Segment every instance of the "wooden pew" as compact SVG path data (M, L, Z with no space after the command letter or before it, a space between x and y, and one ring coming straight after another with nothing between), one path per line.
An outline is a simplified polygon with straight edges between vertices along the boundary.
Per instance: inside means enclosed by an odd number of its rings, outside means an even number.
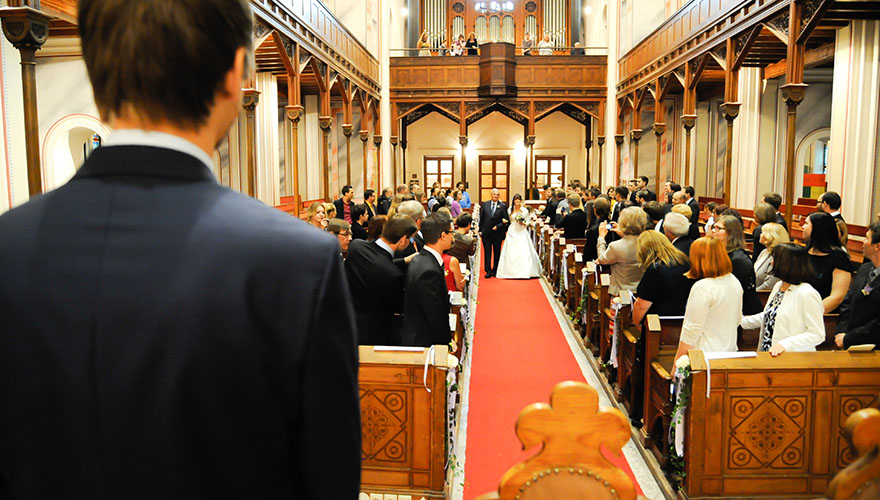
M644 337L642 331L647 325L644 319L640 325L632 324L631 319L632 309L630 305L626 310L627 317L618 342L618 371L617 376L618 398L628 411L632 424L637 427L642 427L644 396L644 379L645 375L644 362L645 358L644 351Z
M445 499L447 424L447 369L455 370L456 359L448 354L447 346L437 346L435 348L435 363L428 367L427 383L423 381L427 348L416 351L376 351L373 346L359 346L359 383L362 435L361 493L411 495L416 498Z
M579 303L580 293L580 288L578 284L577 278L583 265L582 260L583 247L585 243L586 239L569 239L565 241L567 248L562 270L566 274L567 286L562 295L564 298L563 304L566 310L570 314L574 314ZM578 264L577 259L580 259L580 267Z
M644 384L643 419L644 423L641 430L645 446L654 454L661 466L668 465L669 453L668 431L674 404L670 396L672 382L674 357L679 343L679 339L683 318L663 318L652 314L647 316L642 334L644 338Z
M690 398L683 425L685 433L683 493L690 499L714 499L737 497L760 498L814 498L824 493L835 474L857 458L849 449L843 430L847 417L861 409L877 405L880 382L880 352L852 353L844 351L805 353L787 352L774 359L768 353L758 353L757 358L713 360L708 366L702 351L692 350L689 354L692 372Z
M608 291L610 284L610 275L601 273L600 268L593 263L588 263L588 268L593 270L587 277L587 324L585 330L585 338L588 342L587 346L590 348L594 355L598 355L600 351L602 324L602 319L604 316L604 310L610 303L610 297ZM599 273L599 279L597 284L596 274Z
M630 437L629 425L620 410L599 407L597 392L584 382L561 382L554 388L550 398L550 405L536 402L522 410L516 422L516 433L525 450L541 445L536 454L509 469L502 477L497 491L479 496L477 500L559 500L604 499L637 500L636 486L630 477L602 456L599 448L603 447L611 454L619 454Z

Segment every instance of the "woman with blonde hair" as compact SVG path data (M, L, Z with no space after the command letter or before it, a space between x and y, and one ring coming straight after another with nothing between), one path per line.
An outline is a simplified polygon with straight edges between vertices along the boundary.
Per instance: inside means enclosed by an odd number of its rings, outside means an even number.
M644 272L637 289L637 298L633 305L632 312L633 323L638 325L647 314L655 314L663 316L680 316L684 314L690 290L694 282L685 275L690 269L688 257L674 246L664 234L656 231L645 231L637 238L637 258Z
M320 230L325 230L326 228L327 222L324 204L320 202L316 202L309 205L307 209L307 215L306 219L308 223Z
M763 224L759 239L763 249L756 259L754 266L756 277L756 290L771 290L779 279L772 273L773 261L771 250L778 244L789 243L789 237L787 232L781 225L773 222Z
M765 248L764 244L761 237L765 226L769 223L776 223L776 210L770 203L762 202L756 205L754 211L755 221L759 225L753 229L752 234L753 247L752 252L752 262L756 264L759 257Z
M465 43L465 47L467 50L467 56L474 56L478 55L478 49L479 45L474 32L472 32L468 35L468 39Z
M676 360L692 349L701 349L708 352L737 352L737 332L742 316L743 291L739 281L732 273L732 264L724 246L719 239L704 237L697 240L692 244L690 256L691 268L687 276L697 281L692 287L688 297L678 348L675 356Z
M640 207L628 207L621 212L618 222L611 222L611 229L605 224L600 224L597 245L597 264L611 265L611 280L608 292L615 296L622 290L636 291L640 280L644 272L637 257L636 244L638 237L645 229L647 225L647 215ZM609 244L606 243L606 236L610 230L616 233L622 238Z
M331 219L337 218L337 211L336 206L332 203L324 203L325 213L325 217L328 221Z
M404 202L405 198L405 195L399 193L394 195L391 202L388 213L387 215L389 219L396 213L398 208L400 204Z
M428 34L425 30L420 36L417 43L418 55L421 56L431 56Z

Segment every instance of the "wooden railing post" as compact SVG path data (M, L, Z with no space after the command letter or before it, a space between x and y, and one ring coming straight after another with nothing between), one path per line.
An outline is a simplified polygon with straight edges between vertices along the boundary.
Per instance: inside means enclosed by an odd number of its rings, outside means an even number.
M299 161L298 148L298 124L304 107L297 105L289 105L285 107L287 117L291 124L291 165L290 165L292 193L295 205L294 210L294 214L299 218L301 204L300 199L299 178L298 159Z
M242 104L246 114L246 170L248 186L247 189L247 194L252 197L256 197L256 191L255 187L256 179L256 161L255 128L255 109L259 101L260 92L253 88L243 89L243 100Z
M787 119L786 136L785 203L786 207L785 220L790 231L792 229L793 207L795 199L795 181L797 173L795 150L795 141L797 110L797 106L803 101L808 85L803 83L805 40L801 41L803 3L796 1L791 1L789 8L789 25L787 55L786 84L781 87L782 96L786 104Z
M329 151L328 149L330 144L329 137L332 121L331 116L319 116L319 125L322 131L322 156L323 178L323 197L325 201L330 201L332 198L330 194L329 184L330 172L330 162Z

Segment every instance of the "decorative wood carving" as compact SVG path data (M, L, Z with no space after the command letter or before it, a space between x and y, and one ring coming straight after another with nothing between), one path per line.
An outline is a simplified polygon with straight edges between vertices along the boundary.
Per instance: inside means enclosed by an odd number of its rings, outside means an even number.
M254 37L257 41L262 38L271 31L271 28L265 24L257 20L254 24Z
M790 15L788 9L785 9L776 16L770 19L767 27L772 29L781 34L787 39L789 34L789 25Z
M852 450L860 456L859 460L840 472L831 482L826 496L832 500L868 500L880 497L880 410L872 408L857 411L847 418L843 431L843 434Z
M460 111L460 105L457 103L442 102L438 102L433 104L449 113L449 115L453 116L457 116Z
M481 109L477 112L466 117L466 124L469 126L484 117L493 112L498 112L525 126L528 126L528 118L508 107L498 102L495 102L488 106Z

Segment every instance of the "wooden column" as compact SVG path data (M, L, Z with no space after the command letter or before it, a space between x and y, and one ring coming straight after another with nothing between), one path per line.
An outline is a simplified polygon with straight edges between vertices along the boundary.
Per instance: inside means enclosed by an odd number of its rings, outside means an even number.
M351 90L347 81L340 81L338 85L341 91L343 102L343 117L344 121L342 125L342 129L346 144L346 184L354 186L351 175L351 154L350 139L353 131L352 104L352 99Z
M459 132L460 156L461 180L467 187L467 164L466 149L468 142L467 133L466 110L466 104L464 101L460 101L459 106L459 122L460 128Z
M583 182L585 186L589 187L589 183L591 178L590 165L590 155L591 149L593 142L590 136L585 140L586 157L585 168L585 178ZM588 134L591 132L589 127L587 127Z
M535 170L534 145L536 141L536 134L535 130L536 126L536 121L535 117L536 113L535 103L533 100L528 102L528 118L526 134L526 142L528 146L528 151L529 163L532 169ZM531 176L528 180L528 184L531 185L532 179Z
M640 111L644 96L647 91L646 89L640 93L638 90L634 93L632 115L632 129L630 135L633 146L633 176L639 176L639 142L643 133L641 126L641 116Z
M671 77L660 77L655 82L655 88L653 92L655 103L654 119L653 129L655 136L656 147L655 166L655 188L658 195L661 191L661 187L665 179L661 179L662 174L661 170L662 146L662 138L666 130L665 115L665 108L663 101L666 95Z
M726 41L725 75L725 101L721 106L722 113L727 122L727 145L725 153L724 176L724 190L723 199L725 204L730 206L732 194L732 183L733 123L739 112L740 104L738 101L738 69L735 65L735 41L731 38Z
M383 189L382 180L382 149L381 120L379 104L377 101L371 99L371 104L373 111L373 142L376 149L376 160L374 164L377 175L377 189ZM396 190L396 185L392 188Z
M534 182L535 162L534 151L534 147L536 136L534 135L528 135L526 138L527 152L528 160L530 168L529 176L529 184L534 187L532 183Z
M255 109L259 101L260 92L252 88L243 89L243 100L242 104L246 114L246 149L245 153L246 163L246 173L248 185L247 190L247 194L252 197L256 196L255 184L256 164L255 127Z
M27 166L28 190L31 197L42 193L42 177L39 138L39 119L36 94L35 55L48 38L50 16L39 11L39 2L36 2L36 9L29 7L14 7L0 8L0 17L4 34L8 41L21 53L21 73L23 97L24 125Z
M603 167L603 147L605 143L605 115L606 113L605 100L599 102L599 110L597 143L599 150L598 172L596 184L602 189Z
M681 117L682 125L685 131L684 173L684 185L690 185L691 136L691 132L695 125L697 116L696 113L696 81L694 78L694 73L695 61L687 61L684 68L685 70L684 74L683 113Z
M785 220L790 231L792 227L793 212L792 208L795 200L795 183L797 172L795 152L795 141L797 110L797 106L803 101L808 85L803 82L805 42L810 33L806 30L802 34L802 12L803 6L802 2L791 1L789 8L789 37L787 51L786 84L781 87L782 96L786 104L787 118L786 138L785 203Z
M369 130L370 121L372 120L371 115L371 107L368 105L369 99L365 91L361 90L358 94L359 98L359 105L361 113L361 126L359 132L359 136L362 142L362 176L364 191L372 187L372 178L368 179L368 152Z
M291 164L289 169L292 182L291 183L295 206L294 212L297 217L300 215L301 202L300 197L298 159L298 125L303 109L301 105L289 105L285 107L287 117L291 124Z

